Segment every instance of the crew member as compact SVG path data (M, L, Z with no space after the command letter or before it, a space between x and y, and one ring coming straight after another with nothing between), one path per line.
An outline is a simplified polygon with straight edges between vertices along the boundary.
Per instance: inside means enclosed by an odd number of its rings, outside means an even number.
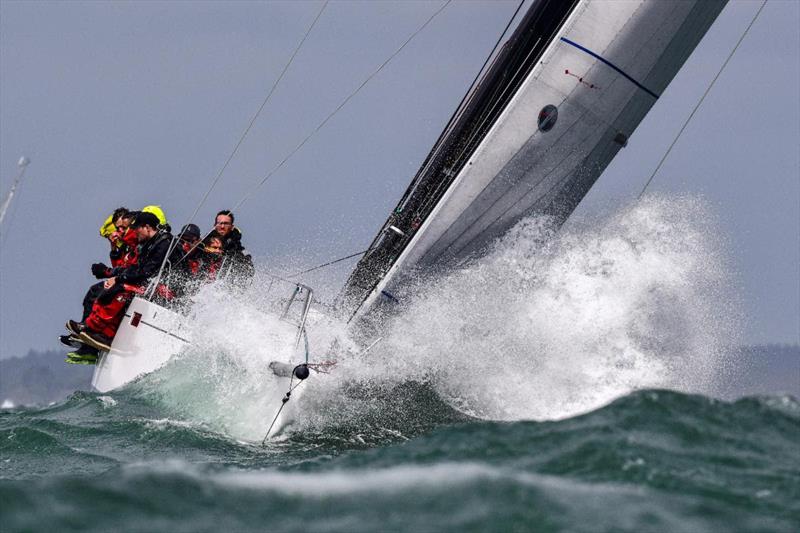
M234 215L229 209L218 212L215 218L214 230L209 235L207 242L216 237L220 238L223 259L225 263L225 269L227 273L230 264L231 281L236 285L241 285L249 282L254 273L253 259L241 243L242 233L239 228L234 225Z
M100 229L100 234L109 241L111 247L110 256L110 260L112 267L118 266L119 260L127 253L126 244L122 238L129 227L134 213L124 207L119 207L106 219ZM135 248L135 242L133 247Z
M194 278L200 275L201 271L200 247L199 243L201 236L199 227L194 224L187 224L181 230L179 242L177 249L176 260L172 262L173 272L178 272L189 278Z
M98 279L110 278L113 267L125 267L135 263L137 246L136 232L129 228L136 213L122 207L115 210L103 224L100 229L100 234L110 241L111 249L109 255L111 267L101 263L96 263L91 266L91 272ZM103 289L103 281L91 286L84 297L82 322L88 317L95 299Z
M154 214L159 220L159 228L171 233L171 227L162 208L158 205L148 205L141 209L142 213L143 212Z
M201 278L204 278L200 229L196 224L186 224L179 234L179 239L170 255L168 263L170 268L164 284L159 284L155 293L167 302L172 300L185 298L192 295L199 289Z
M95 301L90 314L84 322L67 321L66 328L82 342L90 347L102 350L110 350L111 343L124 314L126 308L135 293L143 287L151 277L158 273L167 254L172 238L169 232L159 229L161 224L157 216L151 213L143 212L137 214L131 227L135 229L139 244L139 252L136 264L120 269L114 269L113 276L104 281L104 289Z

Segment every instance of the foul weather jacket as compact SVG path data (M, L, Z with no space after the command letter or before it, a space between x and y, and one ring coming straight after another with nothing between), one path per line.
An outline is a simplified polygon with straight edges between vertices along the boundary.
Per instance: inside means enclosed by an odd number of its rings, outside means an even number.
M136 263L138 244L135 230L127 229L123 234L118 245L113 248L110 253L110 257L112 268L127 267Z
M114 273L117 279L117 283L133 285L142 285L150 278L157 274L166 256L172 240L172 235L165 231L160 231L150 239L139 246L137 263L119 271Z
M204 276L202 270L201 251L200 247L186 241L179 241L172 251L168 260L169 269L166 275L162 277L161 281L165 286L161 295L168 301L173 299L193 295L198 289ZM156 291L161 290L156 287Z
M222 241L223 256L229 261L233 261L233 269L232 273L236 281L241 282L248 282L253 276L255 271L252 258L241 242L242 234L238 227L234 227L226 236L222 237L214 230L207 239L214 237L219 237Z

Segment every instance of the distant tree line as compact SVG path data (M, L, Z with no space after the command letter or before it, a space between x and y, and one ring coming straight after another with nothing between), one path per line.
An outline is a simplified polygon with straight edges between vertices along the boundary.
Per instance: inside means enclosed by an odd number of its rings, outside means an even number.
M4 359L0 359L0 404L27 405L44 405L62 400L77 390L90 390L90 384L94 367L64 364L64 352L59 350L42 352L30 351L26 356Z

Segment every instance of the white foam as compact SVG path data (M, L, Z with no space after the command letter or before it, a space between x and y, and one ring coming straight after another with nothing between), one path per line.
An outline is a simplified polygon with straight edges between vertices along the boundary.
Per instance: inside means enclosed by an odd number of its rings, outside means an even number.
M170 430L175 428L186 429L202 429L200 425L186 421L169 419L170 418L165 418L161 419L140 419L148 429L163 430Z
M273 469L208 471L182 459L167 459L158 461L140 461L125 465L123 471L126 478L154 472L163 475L175 474L189 477L203 483L209 482L230 488L265 491L293 496L327 499L333 497L353 495L390 495L412 491L427 491L438 493L472 484L509 483L533 487L550 487L556 489L582 489L592 491L607 484L586 484L571 480L472 461L401 465L379 468L339 468L325 471L309 472L282 471Z
M268 306L267 297L278 299L287 297L291 292L287 287L265 295L264 284L255 283L246 294L235 294L214 285L206 287L196 296L192 311L192 345L172 359L169 364L137 385L168 409L171 417L184 417L239 440L261 441L281 402L289 383L288 379L276 377L268 366L271 361L300 363L306 358L303 343L295 350L296 326L278 319L277 315L264 314L263 309ZM312 349L329 345L325 318L316 313L308 318ZM287 411L295 408L296 401L288 405Z
M117 401L113 398L110 396L101 396L97 397L97 399L103 406L104 407L109 408L107 407L112 407L117 405Z
M735 342L736 323L730 279L708 208L701 200L681 197L649 199L590 224L571 226L552 237L547 219L525 219L500 240L488 256L422 289L408 308L392 325L391 333L381 348L381 363L390 375L432 376L435 388L453 405L471 414L492 419L559 419L598 407L615 398L640 388L658 387L711 393L727 347Z
M728 346L738 344L735 294L711 211L701 200L688 197L651 198L600 219L571 224L555 234L547 219L525 219L506 234L485 257L417 289L406 308L388 324L384 340L362 358L342 358L331 376L311 375L302 399L287 404L303 411L301 425L321 427L378 416L375 403L347 392L352 383L370 382L380 387L416 380L427 382L452 406L471 415L497 420L558 419L593 409L635 389L657 387L712 394ZM264 364L270 360L300 356L277 346L268 332L282 323L264 323L263 315L254 311L267 283L256 283L247 295L232 296L211 287L201 293L194 311L196 319L195 345L150 381L163 401L184 416L242 440L260 440L280 401L267 392L276 379ZM310 326L312 361L329 357L324 351L334 338L351 347L343 324L316 313Z
M506 478L511 472L505 469L474 463L439 463L432 465L400 466L381 469L357 470L336 470L324 472L304 473L281 472L272 470L267 471L224 473L213 476L214 481L230 487L276 491L292 495L311 497L329 497L359 493L367 494L404 492L428 487L437 491L482 480L494 480Z

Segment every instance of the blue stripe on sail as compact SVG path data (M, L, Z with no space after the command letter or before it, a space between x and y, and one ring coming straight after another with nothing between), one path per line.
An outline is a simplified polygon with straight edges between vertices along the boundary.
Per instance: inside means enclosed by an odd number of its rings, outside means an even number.
M581 50L601 61L625 77L639 88L658 100L659 95L649 89L640 83L621 69L609 61L592 51L562 36L560 40Z
M387 291L383 290L380 293L389 299L395 302L399 302L399 299Z

